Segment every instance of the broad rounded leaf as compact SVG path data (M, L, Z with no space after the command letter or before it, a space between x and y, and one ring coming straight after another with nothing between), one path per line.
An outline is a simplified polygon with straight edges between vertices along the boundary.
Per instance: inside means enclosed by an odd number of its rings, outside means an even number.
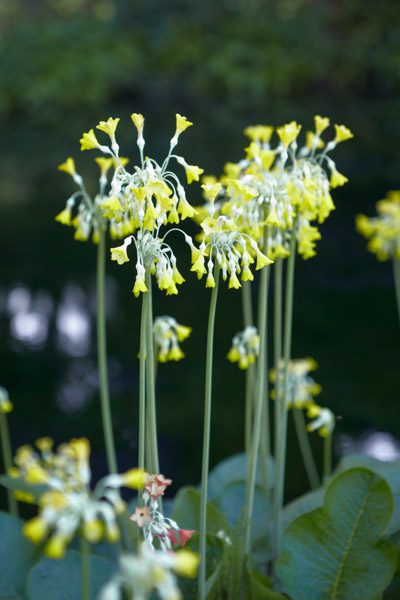
M209 498L213 500L220 496L222 490L227 486L233 483L242 482L246 482L248 472L247 465L247 457L245 453L238 453L240 454L233 455L217 464L209 474L209 482L208 486L209 492ZM260 468L260 464L258 464L256 482L260 487L262 484L262 480ZM271 474L271 479L273 482L273 474L274 464L272 458L269 463L269 470Z
M181 528L199 530L200 510L200 500L201 496L199 491L195 487L186 486L179 491L174 500L172 512L172 517L178 524ZM222 530L226 532L229 530L229 526L224 516L218 507L213 503L209 501L207 504L207 533L211 533L215 534Z
M23 521L6 513L0 512L0 598L20 598L25 587L25 581L29 571L37 558L37 548L32 545L22 534Z
M277 570L284 591L294 600L377 600L393 578L396 566L396 552L392 542L380 539L389 524L393 508L393 501L390 489L385 480L366 469L351 469L336 477L328 486L323 507L297 518L285 531L281 553L278 559Z
M63 559L59 560L55 560L44 558L33 568L29 574L27 586L27 596L28 600L76 600L80 598L81 594L81 553L73 551L68 551ZM116 569L114 565L105 559L91 555L90 558L90 592L91 600L95 600L101 589L113 575Z

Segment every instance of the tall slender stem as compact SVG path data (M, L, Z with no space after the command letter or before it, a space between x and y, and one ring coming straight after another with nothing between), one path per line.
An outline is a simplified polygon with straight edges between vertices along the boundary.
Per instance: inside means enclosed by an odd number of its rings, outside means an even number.
M147 401L147 408L149 420L150 438L150 444L152 459L152 473L160 473L158 449L157 430L156 405L155 382L154 359L154 347L153 324L152 291L152 285L151 274L146 274L146 283L148 290L147 294L148 298L147 308L146 329L146 345L147 349L146 362L146 379Z
M83 535L81 535L81 596L81 600L90 600L90 547L89 543Z
M7 474L12 465L12 452L9 433L7 417L6 414L0 411L0 434L4 465L4 469ZM18 517L18 504L13 494L13 490L7 490L9 508L12 515Z
M273 266L274 270L274 354L275 386L274 420L274 453L277 454L278 434L278 430L280 421L279 419L280 401L278 396L280 388L279 384L280 378L280 371L282 356L282 305L283 299L282 295L283 279L283 258L277 258Z
M249 365L246 371L245 398L245 448L246 454L250 449L253 414L254 375L255 377L255 372L254 365ZM252 326L254 322L253 317L253 312L251 286L251 281L242 282L242 296L243 318L244 328Z
M276 433L277 437L277 448L275 468L275 480L273 514L273 540L274 558L276 559L279 552L282 533L285 472L287 433L287 405L289 374L289 363L291 355L293 302L294 273L295 269L296 249L297 218L296 217L292 230L290 244L290 254L288 260L286 276L285 304L284 325L283 356L283 390L282 397L277 398L278 404L277 404L279 423L278 429Z
M259 326L260 346L257 372L256 395L251 449L248 458L246 490L246 496L244 518L244 552L246 556L250 552L251 540L251 532L253 508L256 480L257 464L257 460L260 443L261 430L262 426L263 412L266 408L265 395L267 346L266 341L267 311L269 267L264 267L261 273L260 282L259 305ZM268 244L268 232L266 227L264 233L264 252Z
M323 461L323 474L324 484L327 480L330 475L331 475L332 467L332 433L324 438Z
M211 294L209 314L207 334L206 357L205 384L204 428L203 435L203 448L202 465L201 488L200 515L200 555L199 578L199 596L200 600L205 600L206 596L206 540L207 518L208 479L210 446L211 415L212 401L213 350L216 308L218 295L219 281L219 266L216 266L215 273L215 286L212 290Z
M149 454L148 452L145 461L145 448L147 436L146 433L146 354L147 350L146 345L146 327L148 308L148 294L144 293L142 296L141 319L140 330L140 344L139 357L140 361L139 376L139 433L138 456L138 465L140 469L148 469L151 471L150 465L148 464L149 458Z
M117 473L117 465L111 414L109 389L107 359L106 330L105 291L105 263L106 243L105 239L106 233L105 229L100 228L99 235L99 241L97 251L97 344L100 394L102 421L105 443L108 469L110 473Z
M397 305L399 316L399 320L400 318L400 259L394 259L393 262L393 266L394 276L395 286Z
M293 416L298 440L307 475L309 480L310 485L313 490L318 488L320 484L318 472L312 451L305 423L303 411L300 409L293 407Z

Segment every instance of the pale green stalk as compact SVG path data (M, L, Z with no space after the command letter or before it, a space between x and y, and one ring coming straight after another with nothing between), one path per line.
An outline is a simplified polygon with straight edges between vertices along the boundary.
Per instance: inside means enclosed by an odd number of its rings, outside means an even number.
M279 425L276 433L277 437L277 449L275 467L275 479L274 494L273 515L272 519L273 525L273 555L276 560L279 553L282 534L283 522L283 510L287 435L287 406L289 374L289 363L291 354L293 300L294 275L296 254L296 242L297 218L293 226L290 243L290 254L288 259L286 277L285 303L284 326L283 355L283 389L282 398L278 398L278 407Z
M283 258L277 258L273 266L274 270L274 359L275 381L274 425L274 446L275 456L277 452L278 437L277 435L280 421L279 416L280 405L279 394L280 388L279 384L280 380L280 363L282 359L282 305L283 299L282 295L283 281Z
M395 286L397 305L399 316L399 320L400 318L400 259L394 259L393 262L393 266L394 276Z
M12 452L9 433L8 423L6 414L0 410L0 432L2 449L4 465L4 469L7 474L12 466ZM18 517L18 504L13 494L13 490L7 490L8 502L10 511L13 516Z
M200 541L199 591L199 596L200 600L205 600L206 596L206 540L207 518L208 476L209 466L210 444L211 419L212 397L213 354L214 336L216 308L218 295L219 279L219 266L216 266L215 273L215 286L212 290L211 294L209 314L207 334L205 384L204 428L203 437L202 471L201 482L200 519L199 529Z
M99 381L102 421L106 452L108 469L110 473L117 473L117 465L110 404L107 359L106 330L105 291L105 265L106 243L106 230L100 227L99 232L99 239L97 251L97 338Z
M90 547L89 543L86 539L82 533L80 542L81 556L81 600L90 600Z
M152 473L160 473L158 449L157 430L156 405L155 382L154 359L154 346L153 323L152 292L152 283L150 272L146 277L146 285L148 289L147 295L148 297L146 323L146 345L147 349L146 362L146 380L147 402L147 407L149 422L150 438L151 460Z
M149 454L148 452L145 460L146 439L148 439L148 435L146 435L146 354L147 350L146 345L146 325L148 309L148 293L142 293L141 321L140 328L140 344L139 357L140 361L139 380L139 433L138 464L139 468L144 470L148 468Z
M249 365L246 371L245 398L245 447L246 453L249 452L251 440L251 436L253 412L254 373L255 373L254 365ZM253 313L251 287L251 281L242 282L242 297L243 317L244 327L252 326L254 322L253 317Z
M326 483L332 471L332 433L324 438L323 461L323 475L324 483Z
M302 409L294 408L293 409L293 416L298 440L307 475L309 480L310 485L313 490L317 489L320 485L318 473L311 447Z
M256 394L251 449L248 457L245 506L244 511L244 553L246 556L250 552L251 540L251 532L253 508L256 480L257 462L264 411L269 408L266 405L265 391L267 364L266 365L267 351L266 339L267 317L267 307L269 272L269 266L262 268L260 279L259 306L259 328L260 344L257 373ZM264 252L266 251L268 243L268 232L266 228L264 234ZM268 468L268 456L266 468Z

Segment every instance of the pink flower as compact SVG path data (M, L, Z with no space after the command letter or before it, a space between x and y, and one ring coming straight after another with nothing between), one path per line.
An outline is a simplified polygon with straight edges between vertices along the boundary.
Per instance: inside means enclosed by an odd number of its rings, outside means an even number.
M191 538L196 532L196 530L193 530L179 529L179 532L180 540L183 547Z
M131 520L135 522L139 526L137 527L142 527L151 523L150 507L136 507L135 511L130 517Z
M145 486L144 484L145 489L149 494L152 498L157 498L163 495L167 487L172 484L172 479L167 479L161 474L155 474L153 475L146 475L145 480Z

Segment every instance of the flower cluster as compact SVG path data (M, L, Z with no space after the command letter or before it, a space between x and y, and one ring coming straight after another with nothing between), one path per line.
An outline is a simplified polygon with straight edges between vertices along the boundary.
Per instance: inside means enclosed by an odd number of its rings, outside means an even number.
M254 276L249 266L256 262L256 271L273 262L260 250L256 241L249 234L239 232L233 219L221 215L215 218L208 217L201 222L202 234L202 240L198 250L192 243L192 271L196 272L199 280L207 273L206 287L215 287L214 267L221 269L222 277L225 281L229 277L229 288L237 289L241 287L238 274L243 281L253 280Z
M4 387L0 386L0 412L3 413L8 413L12 411L13 409L13 405L10 400L8 392Z
M144 118L142 114L132 113L131 118L137 130L137 143L140 155L140 163L128 171L125 163L119 158L119 149L115 135L119 120L110 117L107 121L101 121L96 127L109 136L110 145L104 145L99 142L93 129L83 135L81 142L81 150L96 149L111 157L116 166L107 197L103 197L100 206L104 216L110 221L110 230L112 237L125 237L122 245L111 249L111 258L121 265L129 260L127 249L133 240L136 250L136 279L133 292L136 296L147 291L146 276L155 275L159 288L169 294L177 294L177 285L184 281L176 266L176 258L171 248L165 241L166 235L160 236L161 227L168 224L177 224L182 220L195 215L195 210L187 200L185 190L177 175L169 168L172 158L184 168L188 184L198 180L203 170L196 166L188 164L184 158L174 153L180 134L193 124L184 117L177 113L175 133L170 141L168 154L161 164L144 154L145 141L143 136Z
M300 147L297 142L302 126L294 121L276 129L278 141L274 148L270 143L274 131L274 127L261 125L247 127L244 134L251 140L246 150L246 157L237 164L228 163L220 182L209 178L203 187L207 200L213 191L216 197L212 198L214 212L233 218L240 231L246 232L260 243L263 238L264 228L268 227L268 255L273 259L288 256L291 233L293 230L298 244L298 251L305 259L315 255L315 245L320 236L318 228L313 222L322 223L334 208L330 190L346 183L348 179L338 171L334 162L328 154L340 143L353 137L351 131L343 125L335 125L335 137L325 145L321 136L331 123L327 117L315 116L315 131L307 132L305 145Z
M66 161L58 166L58 169L70 175L79 189L68 198L64 209L56 215L55 220L64 225L71 226L75 229L75 239L81 241L87 241L91 235L93 243L98 243L100 231L105 230L107 222L105 218L108 199L108 174L111 169L115 169L118 164L128 164L128 159L119 156L119 163L112 157L107 158L98 156L95 160L100 170L99 184L98 193L94 196L90 195L86 188L82 177L76 170L75 160L70 156ZM118 236L119 232L115 227L111 227L111 232L114 236Z
M164 516L159 509L159 498L163 496L165 491L172 483L172 479L167 479L161 474L145 474L144 489L142 497L143 505L136 507L135 511L130 517L142 531L144 540L148 547L155 550L155 542L163 551L168 551L172 550L173 546L178 543L184 545L194 534L193 530L180 529L177 523L173 520Z
M177 323L176 319L170 316L161 316L155 318L153 327L154 333L154 341L158 362L179 361L185 356L178 343L183 341L190 336L192 329L189 327Z
M321 392L321 386L310 376L310 372L316 369L318 365L314 359L309 357L303 359L291 360L288 365L287 400L287 408L294 408L303 409L315 404L314 397ZM278 392L282 398L284 381L283 363L280 365L278 377L274 369L270 371L270 380L275 383L275 389L272 393L272 397L276 397Z
M52 449L53 443L50 438L42 438L36 441L37 451L28 445L20 447L15 456L15 465L10 474L28 484L45 486L39 500L39 515L26 523L23 529L24 534L34 543L40 543L48 538L45 548L45 554L53 558L61 558L64 554L66 547L79 529L89 542L95 543L105 538L110 542L115 542L121 537L116 517L125 509L125 504L120 497L119 488L123 486L135 489L143 488L144 472L138 469L133 469L125 473L106 476L98 482L93 491L90 490L91 471L89 465L90 446L87 438L75 439L58 447L57 452Z
M151 596L153 592L158 592L158 597L164 600L182 600L183 596L178 586L176 575L192 578L196 577L199 560L198 555L188 550L183 549L176 552L167 552L163 550L152 550L145 542L141 544L138 555L121 555L118 572L102 589L99 596L99 600L120 600L124 598L134 598L138 600L145 600Z
M400 190L389 192L385 198L377 202L376 206L378 217L369 218L364 215L357 215L356 224L358 230L363 236L369 240L368 245L368 249L376 255L379 260L383 261L400 259Z
M253 326L248 326L242 331L237 333L232 340L232 346L228 353L227 358L233 363L237 362L240 369L247 369L250 365L255 363L259 353L259 344L260 340L257 329Z

